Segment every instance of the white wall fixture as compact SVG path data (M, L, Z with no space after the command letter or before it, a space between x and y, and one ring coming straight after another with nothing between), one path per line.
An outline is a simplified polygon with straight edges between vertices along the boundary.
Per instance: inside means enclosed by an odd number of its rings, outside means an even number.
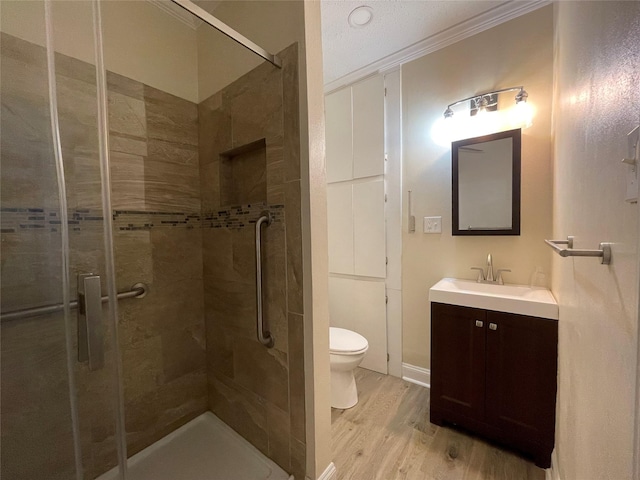
M353 217L354 273L357 275L382 278L386 277L385 227L384 196L384 184L382 178L364 183L354 183L353 188Z
M330 272L344 274L354 274L354 228L353 215L352 184L338 183L340 184L329 184L327 190L327 205L329 270Z
M385 282L377 279L363 280L352 278L330 277L329 282L330 312L331 326L348 329L357 332L367 339L369 348L362 362L361 367L387 374L387 345L385 295Z
M326 131L326 156L327 182L329 183L353 179L353 145L351 88L346 88L325 97Z
M329 260L329 296L331 325L354 331L364 336L369 343L369 349L361 366L387 374L386 246L385 197L384 77L378 75L328 95L325 100L326 120L326 145ZM398 348L395 356L401 356Z

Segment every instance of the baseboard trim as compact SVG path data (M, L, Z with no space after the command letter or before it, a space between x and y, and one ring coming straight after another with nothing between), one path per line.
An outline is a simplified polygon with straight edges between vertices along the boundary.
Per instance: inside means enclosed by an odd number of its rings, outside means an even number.
M405 363L402 363L402 376L403 380L419 385L426 388L430 388L430 370Z
M331 462L327 467L323 473L319 476L317 480L336 480L337 478L337 471L335 466L333 462Z
M558 459L555 448L552 453L551 460L551 467L545 470L545 480L561 480L559 472L558 463Z

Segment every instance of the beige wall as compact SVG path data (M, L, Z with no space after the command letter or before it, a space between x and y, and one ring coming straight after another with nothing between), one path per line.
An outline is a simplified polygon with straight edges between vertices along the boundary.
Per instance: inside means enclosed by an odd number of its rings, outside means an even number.
M196 30L192 29L146 1L107 1L102 3L104 54L106 69L194 102L198 101L198 75ZM65 1L53 1L54 41L56 51L90 63L94 63L94 53L91 2ZM44 3L37 1L3 0L0 4L2 22L1 31L42 46L45 42Z
M318 479L330 467L332 459L331 446L331 430L329 340L328 267L328 255L326 186L324 101L322 63L321 19L320 4L314 0L304 0L305 40L304 56L300 64L300 130L302 213L304 296L305 311L311 313L305 316L305 371L307 410L307 479Z
M640 42L640 2L558 2L555 6L555 45L556 61L554 177L554 238L574 234L577 248L596 248L599 242L613 242L613 263L604 267L595 259L553 257L553 292L560 305L559 342L559 369L555 452L553 462L555 478L569 479L632 479L634 406L634 388L637 381L636 360L638 320L638 206L624 201L626 167L619 162L627 153L627 135L640 121L640 101L638 97Z
M267 1L223 1L215 8L214 15L234 29L271 53L279 52L295 41L304 41L304 24L300 20L303 14L303 1ZM246 49L219 32L206 25L198 27L198 74L200 101L205 99L255 67L263 61L261 57Z
M527 284L536 266L541 266L549 276L551 251L542 242L551 235L551 141L552 49L552 8L545 7L404 65L402 69L404 176L404 202L406 209L406 190L413 190L413 208L416 219L416 234L407 233L406 217L403 226L403 362L426 368L430 366L430 321L428 289L442 277L475 278L470 266L484 266L488 252L493 254L494 267L512 269L504 278L509 283ZM451 161L450 148L437 145L430 136L432 125L440 118L447 104L477 93L524 84L529 96L529 102L536 110L533 126L522 131L522 222L521 235L516 237L451 237ZM422 217L442 215L442 234L422 234Z

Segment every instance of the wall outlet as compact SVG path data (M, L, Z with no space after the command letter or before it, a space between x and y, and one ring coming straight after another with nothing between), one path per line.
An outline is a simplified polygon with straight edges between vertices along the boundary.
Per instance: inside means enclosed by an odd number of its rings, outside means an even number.
M423 222L423 229L424 233L442 233L442 216L435 216L433 217L424 217Z

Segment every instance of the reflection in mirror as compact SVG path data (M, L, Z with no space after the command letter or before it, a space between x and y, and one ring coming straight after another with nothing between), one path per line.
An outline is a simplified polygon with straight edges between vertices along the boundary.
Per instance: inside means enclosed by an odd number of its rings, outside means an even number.
M453 190L452 235L520 235L520 175L521 131L518 129L485 136L461 140L452 143L452 168Z

